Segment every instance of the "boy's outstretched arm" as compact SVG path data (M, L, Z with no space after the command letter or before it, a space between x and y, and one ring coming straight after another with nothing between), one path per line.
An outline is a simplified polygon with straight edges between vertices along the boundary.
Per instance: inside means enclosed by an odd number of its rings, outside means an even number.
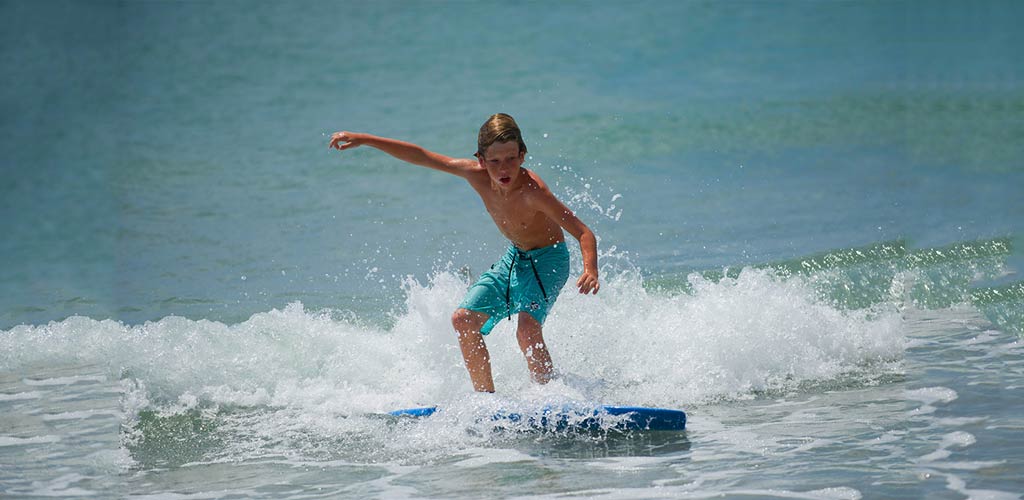
M407 162L464 177L472 170L479 168L478 160L453 158L430 151L415 144L395 139L376 136L369 134L342 131L332 134L328 147L342 151L363 145L370 146L385 152L394 157Z
M576 284L581 294L597 293L600 287L597 260L597 249L596 238L592 231L566 206L559 200L546 187L537 193L533 200L539 210L556 222L565 230L578 240L582 255L584 270Z

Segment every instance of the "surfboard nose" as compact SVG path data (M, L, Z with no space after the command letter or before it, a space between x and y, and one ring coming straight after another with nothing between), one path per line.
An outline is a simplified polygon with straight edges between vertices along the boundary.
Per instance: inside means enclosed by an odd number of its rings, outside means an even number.
M437 410L437 406L431 406L429 407L425 407L402 409L389 412L389 415L396 416L421 417L426 417L434 414Z

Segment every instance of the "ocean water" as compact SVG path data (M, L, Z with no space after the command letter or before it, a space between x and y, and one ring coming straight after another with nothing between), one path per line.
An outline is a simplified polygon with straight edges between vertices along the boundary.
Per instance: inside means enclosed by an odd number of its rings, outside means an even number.
M1020 499L1024 493L1024 240L1024 65L1021 61L1023 6L1014 2L505 2L210 2L4 1L0 3L0 166L0 497L275 498L939 498ZM326 137L340 129L404 138L448 155L471 155L479 125L495 111L515 115L530 151L527 163L599 236L602 289L596 297L563 292L544 329L560 378L543 387L531 384L508 321L488 336L498 393L473 394L448 318L467 287L507 246L468 185L456 178L402 163L374 150L329 151ZM481 415L567 403L676 407L689 413L685 433L576 432L496 426ZM442 412L423 421L384 417L390 409L437 404ZM582 266L572 243L574 273Z

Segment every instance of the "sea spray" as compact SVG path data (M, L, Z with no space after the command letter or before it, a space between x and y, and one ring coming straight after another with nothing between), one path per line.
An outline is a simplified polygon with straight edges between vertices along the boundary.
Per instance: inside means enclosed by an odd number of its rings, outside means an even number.
M614 400L639 398L638 405L675 406L721 398L745 397L753 392L791 387L801 382L836 377L900 360L904 342L899 317L894 311L879 313L867 311L841 311L819 301L812 287L799 278L781 278L769 271L746 269L738 277L712 282L692 274L693 294L661 295L646 291L636 276L611 281L606 288L609 293L596 301L570 296L549 324L549 341L567 370L606 380L608 391L604 398Z
M498 395L473 394L449 319L473 277L451 265L434 271L422 282L408 276L400 285L404 301L385 325L368 324L346 311L308 310L299 302L254 315L234 325L172 316L137 325L75 317L39 326L21 325L0 335L2 368L12 371L45 363L98 367L111 380L122 380L122 444L141 468L283 456L304 460L424 462L458 449L493 446L513 438L485 417L499 410L529 412L541 406L570 403L656 406L689 409L712 401L757 398L766 392L794 390L805 384L828 383L839 385L898 371L905 343L899 311L885 303L867 309L847 310L822 299L810 277L751 267L714 279L691 273L686 292L651 289L627 255L613 246L602 250L603 285L600 294L583 296L568 282L544 328L559 378L544 387L532 384L515 338L516 319L504 321L487 337ZM379 417L391 409L434 404L443 409L429 420L416 423Z
M390 329L358 325L325 312L306 311L300 303L258 314L236 325L174 317L137 325L75 317L41 326L19 326L1 335L5 370L46 362L104 366L110 377L142 380L154 404L175 404L186 394L211 403L250 406L320 407L347 414L387 410L391 407L445 402L470 390L449 317L468 284L454 272L441 271L423 285L411 279L405 282L406 305ZM646 289L638 272L609 276L598 295L581 296L567 284L544 329L557 369L588 391L557 383L572 397L589 397L607 404L682 406L711 399L740 397L809 380L827 379L899 360L904 344L898 312L882 310L843 311L819 300L812 286L800 277L781 277L768 270L745 269L739 276L714 282L692 274L692 294L661 294ZM499 392L517 393L533 389L514 337L515 319L502 322L487 339Z

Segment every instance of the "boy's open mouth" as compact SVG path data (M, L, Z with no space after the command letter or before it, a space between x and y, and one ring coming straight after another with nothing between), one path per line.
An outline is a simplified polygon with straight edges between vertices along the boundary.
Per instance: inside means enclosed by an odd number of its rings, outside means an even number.
M507 184L511 181L511 177L506 177L508 176L504 177L500 177L499 179L499 182L503 184Z

